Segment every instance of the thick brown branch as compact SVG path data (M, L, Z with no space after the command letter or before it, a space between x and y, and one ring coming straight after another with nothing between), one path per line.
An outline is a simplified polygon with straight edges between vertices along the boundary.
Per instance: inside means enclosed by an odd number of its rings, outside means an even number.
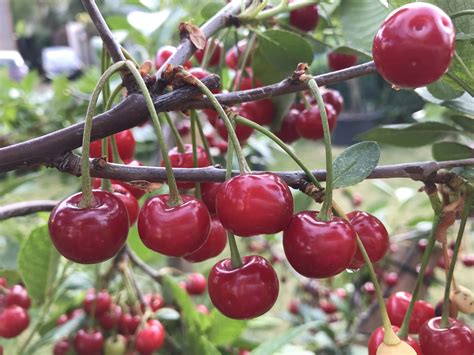
M59 201L43 200L39 200L35 201L28 201L16 203L0 206L0 221L3 220L14 217L24 216L30 214L43 211L51 211L56 205Z

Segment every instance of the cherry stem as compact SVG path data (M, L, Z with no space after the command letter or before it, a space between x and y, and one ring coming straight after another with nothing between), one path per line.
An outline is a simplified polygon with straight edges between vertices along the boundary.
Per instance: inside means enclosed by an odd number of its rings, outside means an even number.
M197 144L196 123L197 119L198 121L197 115L195 110L191 110L191 133L192 147L193 163L193 167L196 168L198 167L198 159ZM195 197L199 199L201 199L202 198L201 193L201 186L200 182L196 182L195 185Z
M234 92L235 91L240 89L241 82L243 78L245 67L246 64L251 51L253 46L254 46L256 40L256 36L255 33L252 33L246 45L243 53L242 56L239 56L239 68L234 78L232 87ZM237 51L239 51L238 47L239 47L237 42L236 48L237 46ZM237 76L238 76L238 80L236 80ZM241 74L237 75L237 73ZM254 78L251 79L254 80Z
M469 68L465 63L463 60L455 50L454 53L454 58L458 63L466 74L470 79L472 81L474 81L474 76L471 72Z
M104 44L102 48L101 59L101 72L104 73L106 69L110 66L110 58ZM104 113L108 110L107 104L110 98L110 86L108 80L104 86L102 93L104 106ZM108 157L108 142L107 138L103 138L101 146L101 153L102 157ZM104 191L112 191L112 188L110 179L101 179L101 189Z
M318 215L318 219L325 221L330 220L330 215L332 206L333 182L333 168L332 155L331 134L329 126L328 119L323 99L321 95L320 90L316 82L313 78L309 78L306 83L317 102L320 113L323 129L326 160L326 173L327 171L326 182L325 197L319 214Z
M414 289L409 305L398 334L400 338L405 340L408 336L409 328L409 324L413 310L423 283L425 273L428 263L436 242L436 231L441 219L441 204L437 192L429 194L430 202L434 211L434 216L430 233L428 240L428 244L423 254L421 263Z
M368 269L370 278L374 286L378 305L380 314L382 319L384 330L384 337L383 342L388 345L396 345L400 343L400 338L396 334L392 328L385 304L382 291L379 283L374 269L372 263L362 242L358 234L356 239L358 248L362 255L365 263ZM332 201L332 207L340 217L344 219L350 223L348 218L342 208L334 201Z
M319 1L313 0L306 0L296 1L291 3L287 0L282 0L279 5L276 6L271 9L264 11L260 12L256 17L257 20L263 20L274 16L280 14L278 13L287 12L304 7L310 5L315 4Z
M121 92L123 90L123 86L124 85L120 84L116 86L110 95L108 101L107 99L106 105L104 111L108 111L112 106L113 103L116 98Z
M162 155L166 170L167 177L167 181L169 188L169 197L168 206L175 206L180 205L182 201L179 195L179 191L176 182L168 154L168 150L162 130L160 121L157 114L153 101L146 85L138 70L131 61L125 61L126 65L134 77L143 95L149 112L151 117Z
M185 152L185 146L182 138L174 122L171 118L167 112L163 112L161 117L164 117L172 132L173 136L175 139L178 151L178 152L183 153Z
M323 188L319 181L316 178L297 155L292 151L292 149L273 133L269 130L265 128L257 123L239 115L232 116L236 123L251 127L256 130L263 134L269 138L288 154L295 162L306 174L309 180L319 189Z
M209 144L207 139L204 133L203 127L201 122L198 118L196 121L196 126L197 126L201 141L208 157L210 159L211 165L214 165L215 164L213 156L211 154Z
M216 41L211 37L207 39L204 53L203 58L201 63L201 67L204 71L206 68L210 58L214 53L218 45L218 42Z
M193 76L186 71L182 69L182 73L193 78L196 85L204 94L211 102L215 109L219 114L225 125L228 133L228 143L233 145L235 150L239 165L239 170L241 174L246 173L251 171L246 161L236 134L231 122L228 116L223 108L212 92L197 78Z
M113 161L117 164L123 164L123 162L120 156L118 148L117 141L115 135L111 135L113 136L110 136L110 142L112 150L112 157Z
M461 217L461 220L451 260L448 273L446 279L446 284L443 303L442 314L442 318L440 324L440 328L447 328L449 325L449 310L450 292L451 284L454 279L454 271L464 232L466 226L467 220L470 214L470 209L472 200L470 196L469 192L466 193L463 210ZM447 262L446 257L445 258L445 262ZM456 289L456 286L453 287Z
M474 10L462 10L457 12L456 12L450 15L450 18L453 19L461 16L468 15L474 15Z
M91 207L96 203L92 192L92 186L91 182L89 158L90 156L90 142L92 127L92 121L99 96L104 86L112 75L125 66L125 62L117 62L119 63L112 64L101 76L91 96L87 110L86 115L83 134L81 170L82 174L82 195L79 207L84 208Z

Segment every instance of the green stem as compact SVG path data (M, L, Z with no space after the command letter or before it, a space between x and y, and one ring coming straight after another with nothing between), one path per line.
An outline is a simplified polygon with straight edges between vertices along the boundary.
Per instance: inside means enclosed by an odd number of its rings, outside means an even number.
M116 86L110 95L108 100L107 101L104 111L108 111L112 106L113 103L115 99L121 92L123 88L122 84L120 84Z
M118 148L117 141L115 135L111 135L113 136L110 136L110 142L112 150L112 160L117 164L123 164L123 161L120 156Z
M455 82L460 86L467 92L472 96L474 96L474 92L464 81L454 74L449 72L448 71L445 75Z
M206 150L207 155L211 162L211 165L215 165L214 159L211 154L209 144L206 137L204 133L203 127L201 122L198 118L196 121L196 123L201 140L205 150Z
M171 130L176 142L178 151L182 153L186 152L185 151L185 146L181 136L176 126L171 118L167 112L163 112L160 116L164 117Z
M466 15L474 15L474 10L462 10L457 12L456 12L450 15L451 19L457 18L458 17Z
M139 64L127 50L122 46L120 46L121 50L123 54L126 59L132 61L136 68L139 68L140 66Z
M470 79L472 81L474 81L474 75L473 75L468 67L464 62L457 52L458 51L454 51L454 58L462 68L463 70Z
M296 1L291 3L287 0L281 0L280 4L271 9L264 11L260 12L256 17L257 20L264 20L279 14L283 12L289 12L296 9L310 5L315 4L319 1L315 0L306 0Z
M306 82L312 94L315 98L317 102L320 113L323 128L326 159L326 184L325 195L321 210L317 218L324 221L330 220L330 215L332 206L333 182L333 168L332 155L331 134L324 102L321 95L320 90L315 80L311 78Z
M111 76L126 64L123 62L117 62L109 67L101 76L91 96L86 114L82 146L82 160L81 164L82 182L82 195L80 203L80 208L86 208L95 205L95 200L92 193L92 186L91 181L89 160L90 154L90 140L92 128L92 120L97 102L102 89Z
M240 75L237 75L234 78L234 82L232 86L233 91L239 90L240 88L241 82L243 78L245 67L246 64L251 51L254 45L256 40L256 36L254 32L250 37L250 39L248 40L246 45L242 56L238 56L239 60L239 68L237 72L235 73L240 73ZM238 76L238 80L235 80L237 77ZM238 49L238 43L237 45L237 51ZM255 79L254 77L253 80Z
M198 167L197 139L196 128L196 121L198 120L197 115L195 110L191 110L191 135L192 145L193 163L194 169ZM201 192L201 185L198 181L195 184L195 197L199 199L202 199Z
M104 44L102 48L101 59L101 71L103 74L110 65L110 58ZM110 85L108 80L103 88L102 94L103 98L104 112L108 109L106 104L109 100L110 96ZM108 141L105 137L102 141L101 151L101 155L108 158ZM111 191L111 184L110 179L101 179L101 189L104 191Z
M451 283L452 283L455 266L465 229L466 223L470 213L471 201L469 194L466 194L465 200L460 224L450 265L446 280L446 284L443 303L442 316L440 327L441 329L449 327L449 303ZM447 260L444 261L447 262Z

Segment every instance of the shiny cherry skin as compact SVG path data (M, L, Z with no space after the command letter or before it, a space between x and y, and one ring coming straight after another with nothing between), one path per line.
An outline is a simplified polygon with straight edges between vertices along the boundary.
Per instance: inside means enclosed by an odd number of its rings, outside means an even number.
M150 308L153 312L155 312L159 309L163 308L165 304L164 300L162 296L158 294L148 294L144 296L144 299L146 303Z
M236 70L238 69L240 56L244 53L246 46L247 42L246 40L242 40L238 42L238 44L233 46L226 54L225 59L227 67L231 69ZM246 67L250 66L250 57L249 57L245 66Z
M365 248L372 263L376 262L383 258L387 251L390 243L388 233L381 221L374 216L366 212L360 211L353 211L347 215L349 221L359 236ZM361 267L365 264L363 257L358 247L355 255L349 266L350 269L357 269Z
M128 213L122 202L110 192L98 190L93 190L95 205L87 208L80 208L80 201L83 193L77 193L60 202L52 211L49 218L49 232L53 243L61 255L74 262L85 264L98 263L109 259L116 255L125 244L129 228Z
M206 183L201 183L201 194L202 200L208 209L211 214L215 214L216 212L216 195L222 184L223 183L211 182L204 182Z
M441 317L435 317L424 323L420 329L419 336L419 340L423 355L438 355L442 354L465 355L472 355L474 352L474 334L469 327L459 320L450 318L448 328L440 328Z
M25 309L29 309L31 304L31 300L28 295L27 291L23 286L19 285L15 285L10 289L8 290L5 296L4 303L5 301L5 306L17 305Z
M105 290L100 291L97 295L94 289L90 289L87 293L83 303L83 308L87 314L91 314L95 306L95 313L94 311L95 316L99 316L109 310L112 304L112 299L109 293Z
M455 31L452 21L444 11L433 5L426 3L410 3L395 10L387 17L374 38L372 52L377 71L389 82L398 88L415 88L425 86L439 79L448 69L454 54L455 44Z
M155 58L155 66L157 70L160 69L163 64L167 61L170 56L174 54L177 50L177 48L173 46L167 45L160 47L157 52ZM191 68L193 63L189 60L185 62L184 67L187 68Z
M188 275L185 282L185 287L187 292L192 295L200 295L204 293L206 289L206 283L207 285L206 279L203 274L197 273L193 273Z
M289 226L284 230L283 239L283 243L284 251L289 263L297 272L306 277L313 278L327 278L338 274L348 267L356 251L356 233L350 224L342 218L334 217L329 221L322 221L317 219L318 212L314 211L303 211L295 214Z
M159 253L169 256L182 257L192 253L201 247L205 242L209 234L210 226L210 215L205 205L200 201L190 196L182 195L183 204L176 206L168 206L169 195L156 195L146 201L141 210L138 219L138 229L139 235L143 243L149 248Z
M270 263L264 258L257 255L247 256L242 259L243 265L237 268L233 268L230 259L225 259L217 263L211 270L208 279L208 290L210 298L213 304L221 313L230 318L237 319L248 319L257 317L265 313L271 309L277 299L279 290L279 284L277 275Z
M128 213L129 221L130 226L136 222L138 215L139 209L139 205L137 199L133 195L127 188L122 185L116 184L112 184L113 194L122 201Z
M223 45L222 41L214 40L213 47L208 49L213 51L208 60L207 66L212 67L219 65L221 54L223 50ZM201 65L204 58L204 56L206 49L209 45L209 41L208 43L207 41L205 49L199 49L195 51L194 55L198 63Z
M238 236L247 237L254 236L260 234L272 234L282 231L291 222L293 211L293 197L286 183L278 176L272 173L260 173L256 174L243 174L232 178L223 183L216 197L216 207L217 215L223 226Z
M371 335L368 342L368 355L376 355L377 350L379 346L383 341L384 334L385 332L383 327L378 327ZM417 355L423 355L420 346L417 341L409 336L405 341L416 351ZM395 332L399 332L399 327L392 325L392 328Z
M132 159L135 152L136 143L133 134L131 130L124 130L114 135L115 137L119 154L122 160L126 161ZM96 140L91 142L90 147L90 156L93 158L97 158L102 156L102 140ZM108 160L113 162L112 155L112 148L110 138L107 138L108 142Z
M12 305L3 309L0 314L0 337L7 338L13 338L17 336L23 332L28 326L30 321L27 311L23 308L17 305Z
M71 345L67 339L62 339L64 340L61 340L56 343L55 344L53 348L53 355L67 355L68 353L71 349Z
M319 21L319 14L318 9L316 5L310 5L291 11L290 14L289 23L293 26L305 32L309 32L314 30L316 28Z
M331 105L334 109L337 116L338 115L342 112L344 102L343 98L339 91L330 89L328 89L322 94L323 100L324 102Z
M253 112L252 120L260 125L267 126L271 124L275 115L275 111L273 103L270 99L264 99L260 100L241 104L241 110L246 107L250 107L250 112Z
M300 138L300 134L296 131L296 122L298 118L301 113L300 111L295 109L291 109L288 113L283 120L279 131L275 132L276 136L280 138L284 142L288 144L292 143Z
M350 67L356 64L357 60L357 56L355 55L341 53L331 52L327 55L328 63L328 65L331 70L334 71L345 69Z
M112 304L106 311L102 313L97 316L97 319L99 323L104 330L111 330L117 327L118 323L122 313L120 305Z
M148 320L144 328L138 332L135 342L136 342L135 347L138 352L145 354L150 354L159 349L162 345L164 341L165 335L165 330L162 324L157 320Z
M240 124L236 124L235 128L235 132L238 139L241 143L246 141L250 137L254 131L254 129L250 127ZM228 135L227 128L223 120L221 119L216 121L215 127L220 136L226 141L228 140ZM247 111L244 111L243 112L241 108L237 109L239 115L240 115L246 118L253 120L250 116L252 114Z
M191 144L185 144L185 152L180 152L177 147L174 148L169 151L168 154L172 167L179 168L194 168L193 151ZM206 151L201 146L197 146L198 167L205 167L210 165L210 161ZM177 184L179 188L186 189L193 188L196 184L193 182L178 182ZM165 166L164 161L162 161L160 166Z
M412 297L411 293L400 291L389 297L386 303L387 311L392 324L400 327L402 323ZM409 333L413 334L417 334L421 326L428 320L435 316L435 309L431 304L422 300L419 300L415 302L409 325Z
M211 225L209 234L208 238L204 244L200 248L194 252L184 257L184 259L192 263L204 261L219 255L224 249L226 245L227 241L227 235L225 230L221 223L217 217L213 216L211 219Z
M80 355L85 355L97 353L100 353L104 345L104 339L103 334L99 331L92 331L94 330L87 331L83 329L80 329L74 338L74 345L76 352Z
M301 137L314 140L320 139L324 137L322 122L320 112L318 106L313 106L309 109L305 109L301 114L296 121L296 130ZM336 121L337 116L333 107L329 104L325 104L329 127L331 131L335 128Z
M118 328L120 333L126 335L134 335L139 326L141 321L141 316L137 315L134 315L130 313L122 313L122 314L119 319Z

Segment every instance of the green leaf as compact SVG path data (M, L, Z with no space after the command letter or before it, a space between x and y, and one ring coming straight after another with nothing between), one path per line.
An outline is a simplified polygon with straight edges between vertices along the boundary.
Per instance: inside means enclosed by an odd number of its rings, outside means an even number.
M462 133L454 127L449 125L437 122L421 122L423 123L389 125L377 127L362 134L361 137L365 140L373 140L382 143L403 147L417 147L433 143L445 137L450 134L457 134Z
M201 15L205 21L209 19L217 13L224 5L225 4L221 1L211 1L206 4L201 10Z
M435 160L440 161L452 160L467 159L474 157L474 149L462 144L455 142L437 142L432 147L432 155Z
M370 52L365 51L347 46L341 46L336 48L335 48L332 52L344 54L348 54L355 55L360 59L365 60L372 60L372 56Z
M474 118L471 118L466 116L456 115L451 115L453 116L448 116L448 118L458 125L462 127L465 130L471 133L474 133Z
M436 98L442 100L453 100L463 95L464 91L455 89L454 90L453 86L448 83L445 77L442 77L441 79L427 86L428 91Z
M28 238L22 244L18 257L18 265L20 273L28 291L30 297L38 303L42 303L45 299L50 288L51 284L54 280L56 275L59 261L59 254L51 242L48 231L47 224L34 229Z
M246 327L246 322L244 321L231 319L226 317L220 313L217 309L213 309L211 313L211 326L207 333L209 339L214 345L219 346L228 344L232 344L240 335Z
M453 100L441 100L435 97L425 88L419 88L414 91L426 101L449 108L453 110L468 114L474 116L474 98L467 93L465 93L460 97Z
M150 261L151 259L155 260L161 256L145 246L141 240L138 234L138 232L136 224L130 228L127 243L133 252L143 260L146 261Z
M337 157L333 163L333 182L334 188L340 188L354 185L364 180L368 176L369 176L378 163L380 156L380 150L378 144L374 142L361 142L347 148Z
M402 6L415 1L411 0L389 0L388 2L390 9L395 9Z

